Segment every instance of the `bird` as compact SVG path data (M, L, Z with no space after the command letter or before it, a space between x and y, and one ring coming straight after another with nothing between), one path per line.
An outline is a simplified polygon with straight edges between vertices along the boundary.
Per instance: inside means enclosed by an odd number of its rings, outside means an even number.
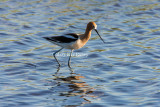
M82 48L88 41L90 39L92 30L95 30L98 35L103 42L105 43L105 42L102 38L97 30L97 26L95 22L91 21L93 22L90 22L88 23L84 34L72 33L68 33L61 36L55 36L47 37L43 37L43 38L52 43L61 47L58 51L54 52L53 55L55 59L59 65L60 67L60 64L56 57L56 54L61 51L61 50L65 48L65 49L69 49L71 50L70 55L68 61L68 65L71 69L70 63L71 61L71 57L74 50Z

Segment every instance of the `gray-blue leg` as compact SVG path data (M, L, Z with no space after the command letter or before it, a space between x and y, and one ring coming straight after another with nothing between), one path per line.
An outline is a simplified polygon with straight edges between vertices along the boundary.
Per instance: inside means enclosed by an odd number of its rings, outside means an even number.
M57 55L55 54L59 52L64 48L62 48L60 49L54 53L53 54L54 57L59 65L60 67L60 64L55 55Z
M70 62L73 50L72 48L70 55L68 62L68 65L71 69Z

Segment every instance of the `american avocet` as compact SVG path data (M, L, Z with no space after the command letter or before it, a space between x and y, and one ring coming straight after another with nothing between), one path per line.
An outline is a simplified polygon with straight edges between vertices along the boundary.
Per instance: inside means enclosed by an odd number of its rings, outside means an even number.
M60 52L63 48L70 49L71 49L70 58L69 56L68 65L70 68L70 63L71 57L73 50L78 49L79 49L85 45L90 38L91 34L91 31L94 29L97 33L102 41L105 43L103 39L101 37L97 30L97 24L96 26L95 22L89 22L87 25L85 33L83 34L70 33L66 34L63 36L58 36L48 37L44 37L44 38L52 43L57 45L61 47L61 49L60 49L54 53L53 54L54 57L59 65L60 67L60 64L55 55L56 55L56 53Z

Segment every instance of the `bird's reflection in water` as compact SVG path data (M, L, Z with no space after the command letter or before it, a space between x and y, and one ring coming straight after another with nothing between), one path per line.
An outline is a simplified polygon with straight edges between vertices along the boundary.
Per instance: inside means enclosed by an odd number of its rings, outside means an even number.
M59 74L57 71L55 75L54 76L54 82L56 82L56 86L55 84L53 88L52 86L52 91L56 92L57 98L60 99L57 97L67 97L67 100L77 100L81 101L81 103L77 105L82 105L86 104L91 103L90 99L93 98L94 98L98 97L93 94L91 93L93 93L95 89L90 86L85 82L82 80L86 78L85 77L80 75L81 74L77 74L73 73L73 69L70 69L71 72L68 77L67 75L66 78L62 73L61 76L58 76ZM57 100L55 97L54 100ZM58 67L58 71L60 70ZM77 98L78 96L78 100ZM69 103L68 105L70 105Z

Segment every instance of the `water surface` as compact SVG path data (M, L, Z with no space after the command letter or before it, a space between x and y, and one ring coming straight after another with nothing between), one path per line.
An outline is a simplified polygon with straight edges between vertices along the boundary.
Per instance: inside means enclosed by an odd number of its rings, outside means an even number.
M115 107L119 106L124 107L158 107L160 104L160 78L159 80L160 72L160 35L160 0L139 0L135 1L127 0L63 0L10 0L1 0L0 3L0 71L0 103L1 107L54 107L78 107L82 106L87 107ZM55 60L52 55L52 53L61 48L50 43L42 38L45 36L53 36L62 35L69 32L84 33L86 25L89 21L95 21L98 26L98 30L102 37L106 41L106 45L100 40L96 32L92 31L92 36L88 43L81 49L74 51L71 64L72 68L71 70L67 65L68 55L70 51L65 49L57 56L62 66L59 68Z

